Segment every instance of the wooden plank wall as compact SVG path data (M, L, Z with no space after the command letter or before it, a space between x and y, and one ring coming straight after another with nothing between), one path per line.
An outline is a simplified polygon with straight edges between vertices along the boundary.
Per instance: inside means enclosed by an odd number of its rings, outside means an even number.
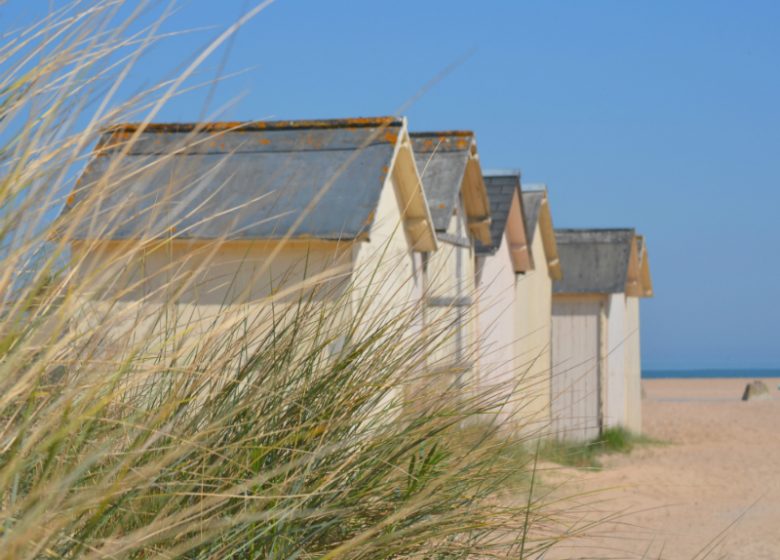
M554 435L563 440L586 441L596 438L600 431L601 386L600 381L600 353L601 341L600 330L602 301L595 299L555 299L553 304L552 349L553 374L552 381L552 423Z

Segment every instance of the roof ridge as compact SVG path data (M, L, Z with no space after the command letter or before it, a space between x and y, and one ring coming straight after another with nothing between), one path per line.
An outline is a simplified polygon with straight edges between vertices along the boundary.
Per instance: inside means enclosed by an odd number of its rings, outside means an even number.
M143 125L143 132L217 132L234 131L238 132L295 129L329 129L352 128L367 128L379 126L400 126L404 123L400 118L389 116L381 117L362 117L339 119L285 120L275 121L227 121L168 123L120 123L106 128L105 132L113 133L120 132L135 132Z
M410 137L430 137L447 136L464 137L473 136L476 134L470 130L446 130L444 131L420 131L410 132Z
M521 177L522 173L520 169L502 169L489 169L483 171L483 177Z
M597 233L622 232L631 233L635 234L635 228L631 227L618 227L616 228L555 228L555 233Z

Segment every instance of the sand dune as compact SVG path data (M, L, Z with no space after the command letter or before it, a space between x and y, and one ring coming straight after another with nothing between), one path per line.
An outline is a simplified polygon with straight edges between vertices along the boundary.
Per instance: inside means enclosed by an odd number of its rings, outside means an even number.
M568 479L565 493L606 489L597 497L599 513L589 513L590 517L625 511L619 522L605 525L595 535L561 547L545 558L655 558L691 560L714 539L712 552L706 558L721 559L780 559L780 393L777 379L765 380L772 392L772 400L747 402L740 401L747 379L645 380L644 421L646 434L669 444L639 448L629 456L613 456L605 459L605 469L599 472L585 472L565 469L550 476ZM594 504L594 496L572 500L572 507Z

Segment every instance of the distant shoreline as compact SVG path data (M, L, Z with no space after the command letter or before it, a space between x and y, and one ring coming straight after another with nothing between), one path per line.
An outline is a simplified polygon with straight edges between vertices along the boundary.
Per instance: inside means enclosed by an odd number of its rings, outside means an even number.
M780 378L780 369L708 369L652 370L642 370L642 379L686 379L709 378Z

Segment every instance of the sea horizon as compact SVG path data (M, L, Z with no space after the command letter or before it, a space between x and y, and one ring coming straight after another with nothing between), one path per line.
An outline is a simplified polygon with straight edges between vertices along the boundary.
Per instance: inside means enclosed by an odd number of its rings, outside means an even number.
M674 369L643 369L641 375L643 379L673 379L678 378L682 379L699 378L780 378L780 368L775 369L769 368L696 368L687 369L680 368Z

